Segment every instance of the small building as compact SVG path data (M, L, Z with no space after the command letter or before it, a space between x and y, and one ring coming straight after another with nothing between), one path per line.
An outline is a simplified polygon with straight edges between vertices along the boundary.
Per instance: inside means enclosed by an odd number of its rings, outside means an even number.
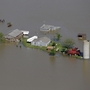
M36 39L31 42L32 45L41 46L49 46L47 45L51 42L50 38L46 37L43 37Z
M51 50L55 48L52 46L47 46L47 50Z
M33 40L38 39L38 36L34 36L29 38L28 37L27 42L31 43Z
M22 31L21 31L17 29L14 30L7 35L5 37L6 40L12 42L16 42L22 38L23 36L23 35Z
M29 31L22 30L23 34L24 39L25 38L28 38L29 36Z
M58 26L48 25L43 24L40 28L40 31L47 32L51 32L55 31L60 30L61 27Z
M77 36L79 40L86 40L86 34L81 34L80 32Z

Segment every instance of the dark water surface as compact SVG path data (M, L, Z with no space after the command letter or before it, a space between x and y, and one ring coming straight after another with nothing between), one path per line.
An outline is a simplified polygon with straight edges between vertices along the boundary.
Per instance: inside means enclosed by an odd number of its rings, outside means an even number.
M45 52L38 50L32 49L28 49L24 47L23 46L20 50L19 46L18 48L13 44L7 44L3 45L0 45L0 90L90 90L90 60L80 60L72 58L66 57L61 56L63 55L59 55L56 57L52 57L50 56ZM6 23L0 23L0 32L2 32L5 34L14 29L22 29L29 30L30 32L30 36L35 35L37 34L35 33L39 33L40 26L45 23L45 24L49 24L58 26L62 26L61 27L60 33L63 35L62 40L66 39L67 38L73 38L76 42L76 46L78 46L82 51L82 41L78 41L77 36L77 34L82 32L87 34L87 39L90 39L90 34L89 36L90 30L90 9L89 11L90 5L90 0L0 0L0 19L5 19ZM13 27L9 28L7 28L7 21L8 22L13 22ZM39 34L37 35L41 36L43 35Z

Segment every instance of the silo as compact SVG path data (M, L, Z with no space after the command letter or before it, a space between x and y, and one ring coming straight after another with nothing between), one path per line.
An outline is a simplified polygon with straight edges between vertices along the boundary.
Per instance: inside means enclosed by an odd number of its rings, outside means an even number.
M89 44L90 44L89 40L84 40L83 51L83 58L85 59L89 59L89 52L90 50L89 47L90 49Z

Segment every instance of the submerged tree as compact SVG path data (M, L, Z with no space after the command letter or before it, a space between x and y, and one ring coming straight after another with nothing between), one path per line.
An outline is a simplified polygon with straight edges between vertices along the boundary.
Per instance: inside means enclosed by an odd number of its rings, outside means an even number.
M0 43L4 43L5 41L5 39L3 33L0 32Z
M73 39L65 39L67 40L63 41L62 45L63 43L63 47L68 48L72 48L75 43Z
M60 40L62 36L61 37L60 33L56 33L56 40L60 41L58 40Z

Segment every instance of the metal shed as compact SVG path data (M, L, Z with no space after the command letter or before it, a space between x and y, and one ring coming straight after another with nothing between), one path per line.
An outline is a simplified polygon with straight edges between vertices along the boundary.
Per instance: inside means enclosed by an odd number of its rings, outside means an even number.
M22 31L21 31L17 29L14 30L5 36L5 39L8 41L12 41L13 42L17 41L17 38L19 40L23 35Z

